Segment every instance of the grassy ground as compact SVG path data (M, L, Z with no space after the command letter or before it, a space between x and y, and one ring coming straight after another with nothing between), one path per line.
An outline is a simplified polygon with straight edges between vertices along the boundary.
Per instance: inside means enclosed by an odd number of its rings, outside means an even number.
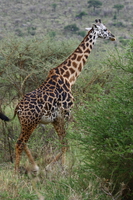
M35 177L31 174L24 174L24 170L18 175L14 174L14 165L9 163L1 163L0 178L0 192L1 190L0 197L1 200L38 200L77 200L92 200L101 199L110 200L110 198L103 193L100 188L100 184L101 180L97 178L93 179L90 171L90 178L88 181L82 174L79 181L79 173L77 173L80 168L81 162L76 151L76 147L74 147L74 150L69 150L67 157L67 163L63 168L59 162L54 164L50 171L46 171L42 162L42 158L38 159L37 163L40 164L40 171L39 176ZM21 166L25 163L21 162ZM77 152L80 151L77 148Z
M22 170L19 176L14 174L14 164L6 163L2 163L1 165L0 176L0 181L2 184L1 183L0 188L1 194L0 195L1 199L6 200L10 199L14 200L18 200L20 199L24 200L29 199L33 200L37 199L41 200L45 199L50 200L58 199L56 200L65 200L69 199L70 200L74 199L77 200L82 199L82 195L81 194L78 190L78 186L75 181L76 174L76 169L78 169L78 163L80 164L76 154L74 153L72 149L71 148L71 153L69 149L69 151L67 155L67 159L66 163L64 167L62 167L60 162L55 163L48 172L47 170L46 172L43 157L42 155L37 157L37 163L40 167L40 171L39 176L35 177L31 174L24 174L24 170L23 172ZM27 158L23 159L22 160L21 165L24 166L28 166L28 162L24 161Z

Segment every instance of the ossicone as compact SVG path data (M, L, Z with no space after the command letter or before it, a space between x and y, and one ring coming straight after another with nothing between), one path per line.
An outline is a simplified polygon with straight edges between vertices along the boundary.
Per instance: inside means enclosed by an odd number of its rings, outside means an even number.
M101 19L96 19L95 22L97 23L101 23Z

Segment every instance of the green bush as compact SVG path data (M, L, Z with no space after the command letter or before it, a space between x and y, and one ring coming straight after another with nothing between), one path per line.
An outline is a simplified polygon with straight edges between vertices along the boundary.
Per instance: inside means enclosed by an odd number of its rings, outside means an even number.
M64 31L67 31L73 33L71 32L75 33L80 29L75 25L77 24L70 24L72 25L68 25L64 27Z
M36 38L26 39L14 36L10 36L10 38L6 38L5 40L1 40L1 45L0 68L0 80L1 98L4 98L6 94L6 98L10 100L16 97L20 98L27 92L31 91L39 86L46 78L50 69L55 67L63 61L73 50L73 46L76 41L59 41L53 39L51 43L51 37L47 36L41 39Z
M102 6L102 2L98 0L89 0L88 3L88 8L93 7L94 12L96 8L100 8Z
M82 19L84 15L85 16L88 14L86 12L82 11L80 13L76 15L76 18Z
M98 101L92 102L84 102L84 106L80 107L80 111L77 115L79 119L79 124L82 129L80 129L79 139L83 148L82 155L84 155L83 164L81 168L86 175L87 180L87 172L90 177L90 173L99 178L101 182L101 188L104 193L111 196L116 199L121 196L123 200L128 200L133 198L133 108L133 86L132 82L133 64L133 53L132 55L133 40L132 40L125 56L127 58L123 66L119 64L119 60L111 62L115 62L116 67L121 66L121 69L117 70L118 75L115 77L117 78L112 90L108 95L99 95ZM112 67L114 64L112 63Z

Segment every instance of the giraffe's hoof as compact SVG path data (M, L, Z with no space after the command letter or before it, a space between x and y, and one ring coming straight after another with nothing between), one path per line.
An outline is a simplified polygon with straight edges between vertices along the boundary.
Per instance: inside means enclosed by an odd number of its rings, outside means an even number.
M25 171L25 175L26 174L30 177L37 176L39 173L39 168L36 164L35 166L27 166Z
M39 173L39 167L37 165L33 167L31 171L33 175L34 174L36 177Z

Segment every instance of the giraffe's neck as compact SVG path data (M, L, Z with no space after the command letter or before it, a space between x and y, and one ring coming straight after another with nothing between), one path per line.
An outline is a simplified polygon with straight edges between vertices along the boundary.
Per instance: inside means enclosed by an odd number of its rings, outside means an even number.
M97 34L91 29L83 40L77 48L62 64L55 68L59 70L61 75L69 82L70 86L72 86L75 82L77 78L81 72L93 47L95 43L97 38Z

